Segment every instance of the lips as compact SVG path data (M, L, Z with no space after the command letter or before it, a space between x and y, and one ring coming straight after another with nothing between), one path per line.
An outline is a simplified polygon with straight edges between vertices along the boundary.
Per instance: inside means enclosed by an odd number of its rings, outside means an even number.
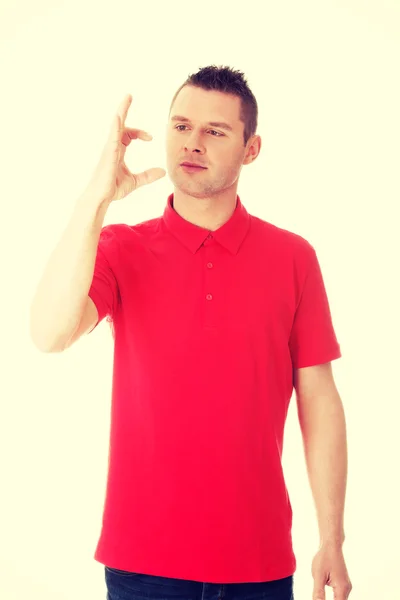
M181 166L195 167L200 168L207 168L199 164L186 162L182 162L184 163L181 163Z

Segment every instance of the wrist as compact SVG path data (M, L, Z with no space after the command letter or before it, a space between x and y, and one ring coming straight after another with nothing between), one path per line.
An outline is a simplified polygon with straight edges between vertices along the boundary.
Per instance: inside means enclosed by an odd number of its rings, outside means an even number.
M321 537L320 540L320 548L336 548L341 549L344 543L345 539L344 534L343 536L337 537Z

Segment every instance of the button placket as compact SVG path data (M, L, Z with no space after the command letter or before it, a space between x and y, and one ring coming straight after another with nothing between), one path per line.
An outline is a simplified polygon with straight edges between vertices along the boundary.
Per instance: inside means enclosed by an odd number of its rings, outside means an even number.
M208 234L205 243L205 261L204 268L206 269L205 278L205 295L204 299L205 305L205 326L213 326L215 309L214 304L213 276L214 261L210 260L212 253L212 238L213 238L212 234Z

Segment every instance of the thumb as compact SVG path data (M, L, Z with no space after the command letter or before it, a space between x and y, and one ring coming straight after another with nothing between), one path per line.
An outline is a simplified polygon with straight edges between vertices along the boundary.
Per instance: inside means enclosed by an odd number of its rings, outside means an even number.
M166 170L161 168L157 167L155 168L151 168L138 174L135 174L134 177L136 185L136 189L142 186L152 183L166 175Z

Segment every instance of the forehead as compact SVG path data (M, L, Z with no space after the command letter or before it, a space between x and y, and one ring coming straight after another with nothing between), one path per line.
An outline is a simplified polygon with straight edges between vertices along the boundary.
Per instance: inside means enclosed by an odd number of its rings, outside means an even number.
M222 121L231 125L233 129L239 128L240 114L240 98L236 96L213 90L205 90L186 85L179 93L173 104L171 111L170 118L174 115L181 115L193 121L197 121L206 123L212 121Z

